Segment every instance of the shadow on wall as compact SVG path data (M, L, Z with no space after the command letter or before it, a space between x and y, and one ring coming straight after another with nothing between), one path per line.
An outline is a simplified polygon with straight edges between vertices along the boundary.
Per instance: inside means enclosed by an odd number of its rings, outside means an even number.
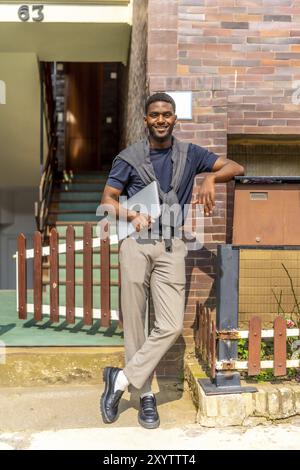
M217 257L215 253L204 247L199 251L198 259L207 259L209 263L212 268L212 273L206 272L204 273L211 277L212 281L209 291L207 291L207 295L206 300L202 302L203 306L211 309L211 311L215 311L216 307L216 284L217 262ZM198 328L198 321L200 302L197 300L195 303L194 317L194 321L191 327L193 330L194 341L196 338L196 332ZM192 281L192 277L193 273L187 264L186 269L186 305L188 300ZM201 286L201 280L199 283L199 289L206 289L206 286ZM193 251L187 255L191 258L194 257ZM201 267L199 267L199 271L201 271Z
M210 272L203 271L207 276L211 277L212 283L208 289L206 285L202 286L200 281L198 289L204 289L206 299L204 302L200 302L198 298L196 302L195 301L194 322L192 326L194 334L194 340L198 325L198 317L199 313L197 309L199 308L201 303L212 311L214 319L216 310L216 282L218 274L218 258L215 251L209 250L204 246L197 254L196 259L203 260L207 260L206 265L210 267ZM232 180L226 183L226 208L225 225L226 227L224 235L225 235L226 244L231 244L233 236L233 223L234 205L235 185L235 181ZM186 265L186 275L187 279L186 290L186 303L188 299L190 291L192 271L189 269L188 262ZM191 259L195 257L194 252L190 252L187 259ZM201 266L199 266L199 270L201 273ZM198 297L205 297L202 295ZM214 218L213 223L214 225Z

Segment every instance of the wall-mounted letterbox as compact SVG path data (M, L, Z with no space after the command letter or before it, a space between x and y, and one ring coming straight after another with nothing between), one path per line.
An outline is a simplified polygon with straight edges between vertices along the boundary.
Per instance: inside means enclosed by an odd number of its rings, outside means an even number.
M233 232L233 244L246 245L300 245L300 177L244 177L236 177L234 205Z

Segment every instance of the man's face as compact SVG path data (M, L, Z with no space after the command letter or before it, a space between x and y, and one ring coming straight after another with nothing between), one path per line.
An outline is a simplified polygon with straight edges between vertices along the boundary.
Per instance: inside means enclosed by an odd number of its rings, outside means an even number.
M171 103L166 102L162 101L156 101L158 102L151 103L148 108L147 114L144 118L145 127L148 127L151 136L156 140L160 142L163 142L169 139L172 134L173 129L176 122L177 117L174 113L173 107Z

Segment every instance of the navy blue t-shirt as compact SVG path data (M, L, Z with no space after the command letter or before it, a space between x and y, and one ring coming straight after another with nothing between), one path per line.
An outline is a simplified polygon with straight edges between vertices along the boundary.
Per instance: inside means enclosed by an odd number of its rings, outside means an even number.
M182 208L191 201L194 179L197 174L205 172L211 172L214 164L219 157L215 154L200 146L193 144L189 144L186 163L184 172L180 187L177 193L179 203ZM118 159L114 162L106 184L122 191L129 197L131 197L142 189L145 185L134 168L124 160ZM161 188L164 192L168 192L171 186L173 165L171 160L172 148L165 149L150 149L150 157L156 177L160 184Z

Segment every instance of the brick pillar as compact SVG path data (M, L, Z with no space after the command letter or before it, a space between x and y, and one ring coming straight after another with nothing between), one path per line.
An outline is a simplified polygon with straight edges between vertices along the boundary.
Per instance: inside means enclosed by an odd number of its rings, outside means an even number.
M190 251L186 259L186 276L187 280L186 291L186 302L183 333L175 344L166 355L157 368L157 375L163 375L174 376L181 373L183 362L183 358L186 348L193 349L194 345L194 331L195 327L197 303L202 303L210 307L214 310L216 305L215 292L216 268L216 261L217 245L220 243L227 243L230 232L228 221L231 223L232 205L232 190L233 186L230 182L229 184L216 184L216 204L215 213L210 217L205 217L204 224L204 245L202 249L195 251ZM200 185L204 176L197 176L195 183L195 187Z
M191 91L193 96L193 121L182 121L177 125L176 134L179 139L195 143L208 148L220 155L226 155L227 134L299 134L300 125L299 102L299 9L296 2L285 0L256 0L246 4L221 0L149 0L148 17L148 60L147 73L150 92L161 91ZM161 364L159 372L164 373L175 371L185 345L192 345L196 300L214 305L213 283L215 270L215 252L217 243L231 242L232 228L233 185L217 185L217 207L219 214L205 220L205 245L202 251L190 253L187 260L188 293L183 337ZM270 10L275 4L277 9L275 13Z
M227 144L227 90L222 90L219 78L210 76L193 77L190 73L189 67L193 63L183 65L179 60L184 54L184 46L180 45L180 22L183 12L178 10L179 1L175 0L149 0L148 63L148 75L150 94L159 91L192 91L193 119L190 121L179 121L176 126L175 134L178 139L203 146L221 156L226 156ZM215 303L215 292L214 285L216 274L215 262L217 243L226 243L227 237L227 184L216 184L216 209L212 217L206 217L204 225L204 246L201 250L189 252L186 261L186 269L187 283L185 316L183 333L175 344L161 361L157 369L157 375L163 375L174 376L182 373L183 359L186 348L193 348L194 342L194 330L197 302L202 302L214 307ZM196 178L194 190L201 183L202 175ZM187 43L186 50L190 49Z

